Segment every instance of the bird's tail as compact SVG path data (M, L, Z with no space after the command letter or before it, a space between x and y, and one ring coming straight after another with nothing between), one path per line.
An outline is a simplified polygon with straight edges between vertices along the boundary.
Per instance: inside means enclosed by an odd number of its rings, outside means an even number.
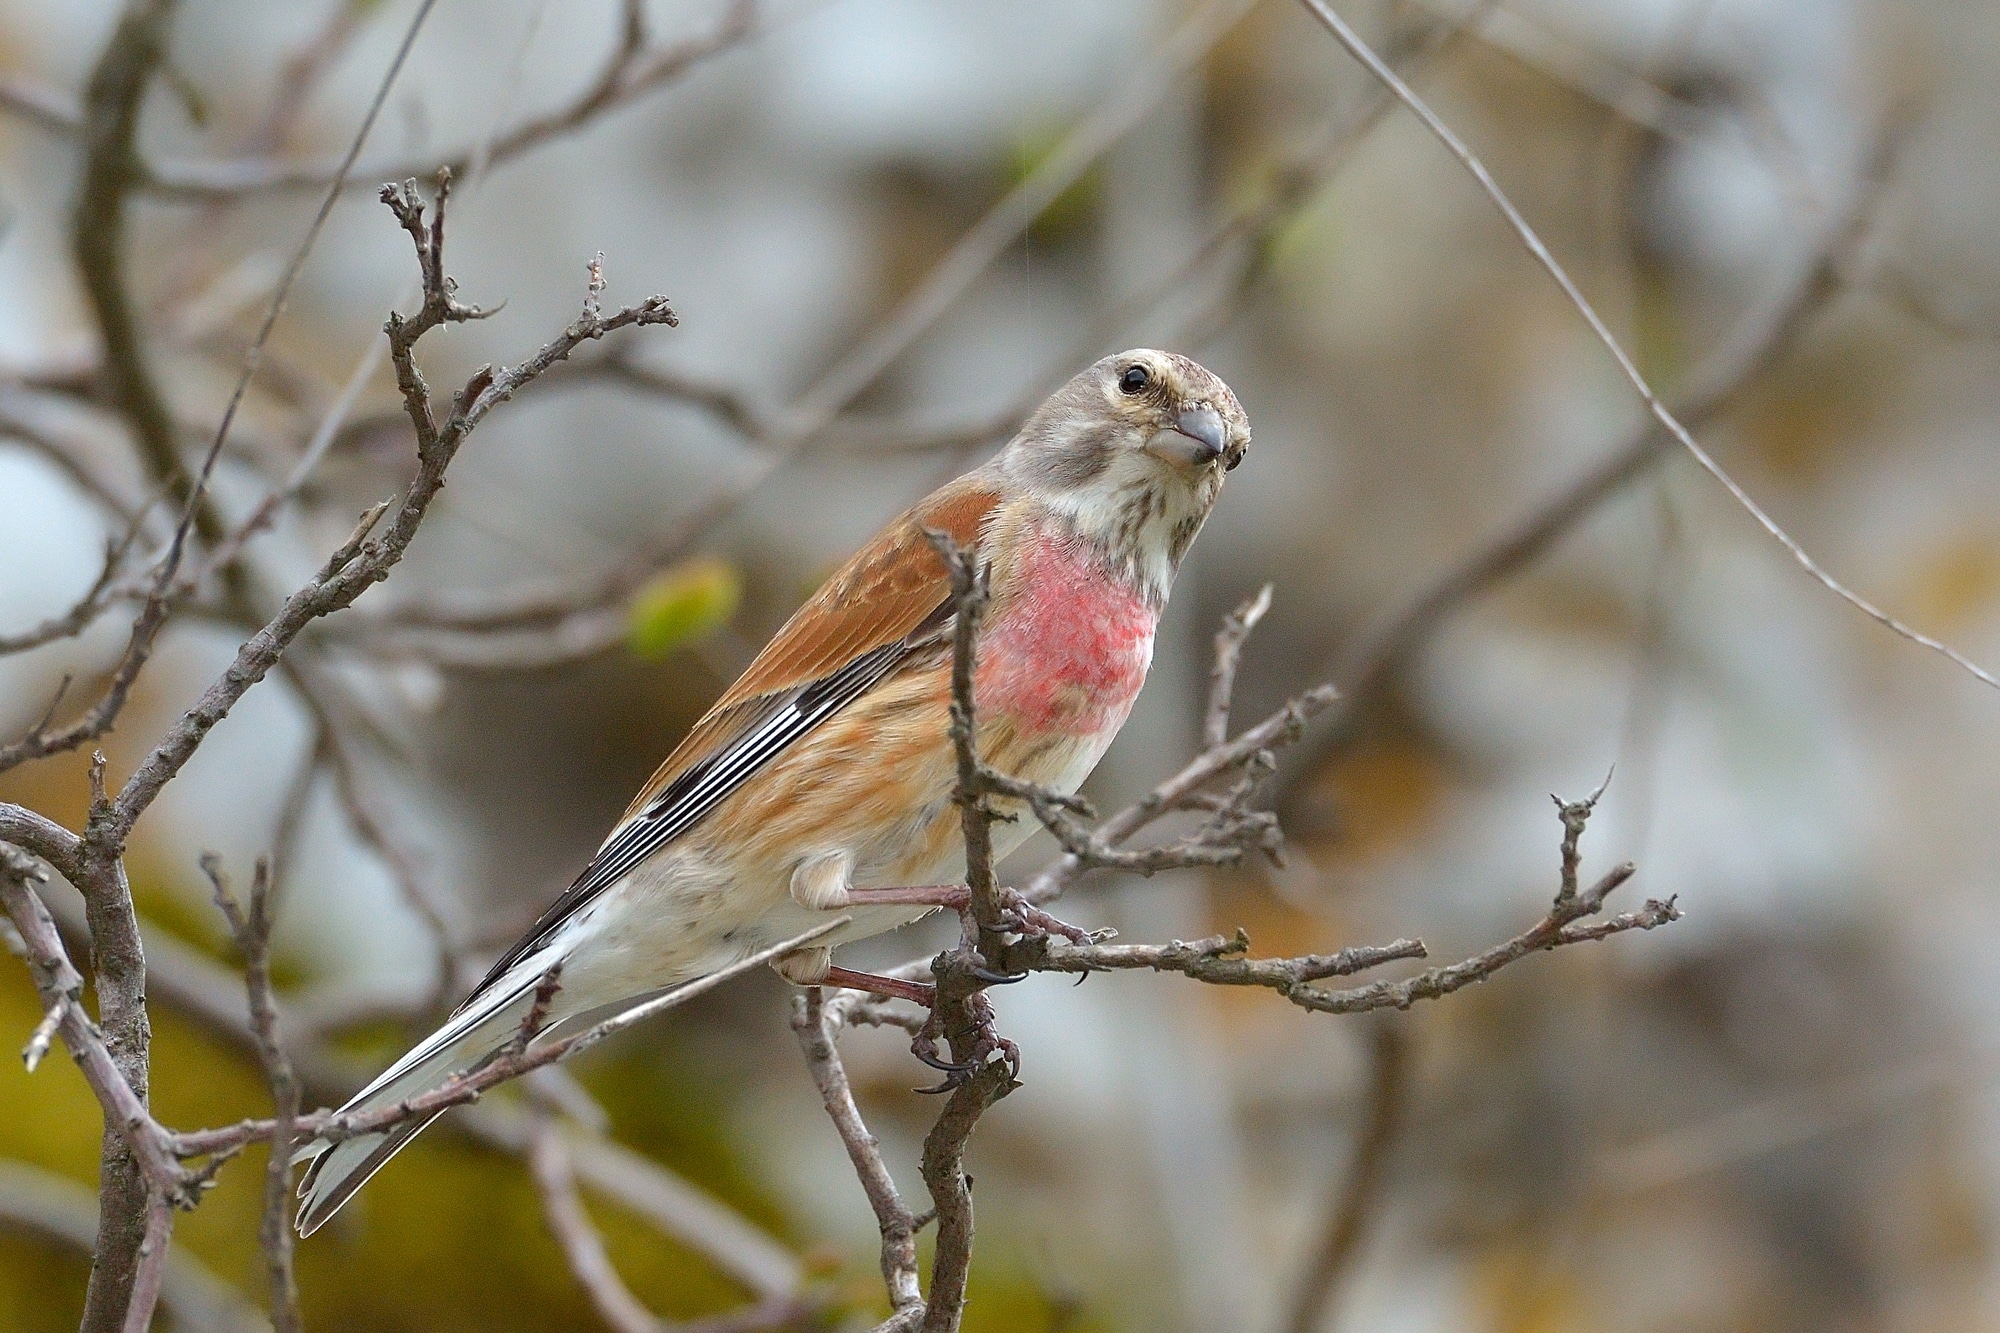
M554 960L537 951L475 994L445 1023L339 1109L342 1115L378 1109L441 1087L453 1077L471 1073L499 1053L517 1036L538 984ZM297 1149L294 1162L311 1162L299 1184L300 1207L295 1221L300 1236L310 1236L442 1111L408 1118L384 1131L356 1135L333 1143L319 1137Z

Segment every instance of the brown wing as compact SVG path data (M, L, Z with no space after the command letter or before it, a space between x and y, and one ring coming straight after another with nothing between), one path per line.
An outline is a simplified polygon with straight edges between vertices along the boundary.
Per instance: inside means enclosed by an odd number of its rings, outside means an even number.
M466 1003L477 997L530 954L596 896L692 826L784 749L894 670L928 621L941 622L949 604L949 580L942 561L923 533L927 529L946 532L964 547L973 544L1000 497L978 479L961 479L941 489L891 523L843 566L783 627L740 678L702 718L641 791L581 875L498 962Z
M980 478L962 478L938 490L886 526L827 580L813 597L803 604L681 742L633 800L623 819L629 820L683 773L735 737L768 699L827 678L869 652L901 641L949 599L949 576L923 530L944 531L963 547L972 545L999 498Z

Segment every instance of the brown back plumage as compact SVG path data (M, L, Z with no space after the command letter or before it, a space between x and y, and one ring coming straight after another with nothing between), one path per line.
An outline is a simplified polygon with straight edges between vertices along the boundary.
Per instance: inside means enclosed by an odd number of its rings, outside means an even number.
M821 680L869 651L901 641L950 598L948 576L940 558L923 531L942 531L963 547L976 543L983 523L1002 499L989 480L975 473L945 485L894 520L858 551L795 613L673 751L628 807L624 819L629 821L677 777L730 740L771 696Z

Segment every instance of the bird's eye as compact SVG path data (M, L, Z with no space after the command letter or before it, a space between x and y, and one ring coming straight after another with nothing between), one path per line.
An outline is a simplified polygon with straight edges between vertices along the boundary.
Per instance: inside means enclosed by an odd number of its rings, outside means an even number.
M1225 471L1233 471L1243 461L1244 455L1241 451L1228 456L1225 466Z
M1146 366L1135 364L1124 369L1119 379L1119 386L1122 392L1133 395L1143 392L1151 383L1151 375Z

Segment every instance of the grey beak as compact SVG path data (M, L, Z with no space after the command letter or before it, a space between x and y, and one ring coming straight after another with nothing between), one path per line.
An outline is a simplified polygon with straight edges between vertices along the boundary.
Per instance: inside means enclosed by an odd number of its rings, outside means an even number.
M1222 455L1227 445L1226 428L1218 413L1210 408L1203 407L1184 411L1179 414L1175 428L1178 433L1206 447L1206 455L1195 461L1204 463Z

